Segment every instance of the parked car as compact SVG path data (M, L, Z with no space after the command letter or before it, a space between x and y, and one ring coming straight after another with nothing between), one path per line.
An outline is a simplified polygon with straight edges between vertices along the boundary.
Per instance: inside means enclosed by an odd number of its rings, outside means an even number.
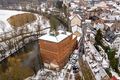
M72 66L73 70L73 73L75 73L79 72L79 69L77 65L73 65L75 66Z

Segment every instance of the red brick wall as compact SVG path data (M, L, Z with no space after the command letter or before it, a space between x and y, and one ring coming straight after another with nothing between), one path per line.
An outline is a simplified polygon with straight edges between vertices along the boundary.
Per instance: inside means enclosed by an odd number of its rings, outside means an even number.
M72 53L74 45L76 44L76 38L74 39L72 39L72 35L70 35L70 36L58 43L55 43L47 41L41 40L39 41L40 45L40 54L42 57L43 62L49 63L55 61L57 62L61 69L63 67L68 60L71 53Z
M57 43L52 42L48 41L41 40L39 41L40 45L40 48L50 51L55 52L59 51L58 50Z

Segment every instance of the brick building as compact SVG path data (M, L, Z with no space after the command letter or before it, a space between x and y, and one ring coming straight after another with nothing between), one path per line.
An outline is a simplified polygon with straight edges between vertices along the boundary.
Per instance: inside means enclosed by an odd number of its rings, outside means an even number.
M72 33L66 32L66 34L63 33L63 31L57 31L60 33L56 36L55 36L48 34L44 35L39 38L40 52L40 54L42 58L44 65L45 66L51 68L57 68L61 69L67 62L69 58L69 57L73 51L75 47L76 43L76 36L71 34Z

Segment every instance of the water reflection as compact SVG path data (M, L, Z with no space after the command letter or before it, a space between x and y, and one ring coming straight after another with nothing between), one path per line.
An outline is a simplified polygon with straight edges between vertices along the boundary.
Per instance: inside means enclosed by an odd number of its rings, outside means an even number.
M2 76L4 77L8 77L7 73L11 72L9 76L9 80L13 80L12 78L12 76L13 78L16 73L17 71L17 75L20 71L19 77L15 77L18 78L15 80L19 80L23 79L23 76L28 77L34 74L41 68L41 64L39 54L39 48L38 41L33 41L35 42L32 42L27 45L22 49L20 50L16 53L12 55L0 63L0 80L2 79L3 80ZM8 78L4 79L4 80L8 80L6 79ZM25 75L22 75L23 74Z

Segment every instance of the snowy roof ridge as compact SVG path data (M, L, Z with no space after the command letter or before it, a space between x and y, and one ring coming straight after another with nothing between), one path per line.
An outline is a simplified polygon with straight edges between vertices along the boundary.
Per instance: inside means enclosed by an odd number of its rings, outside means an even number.
M74 14L70 16L69 19L71 20L76 16L80 19L82 19L80 15L78 14Z
M48 41L57 43L61 41L71 35L73 33L67 32L65 33L67 34L62 34L63 31L61 30L57 31L60 33L56 36L53 36L49 34L44 35L39 38L39 39Z

